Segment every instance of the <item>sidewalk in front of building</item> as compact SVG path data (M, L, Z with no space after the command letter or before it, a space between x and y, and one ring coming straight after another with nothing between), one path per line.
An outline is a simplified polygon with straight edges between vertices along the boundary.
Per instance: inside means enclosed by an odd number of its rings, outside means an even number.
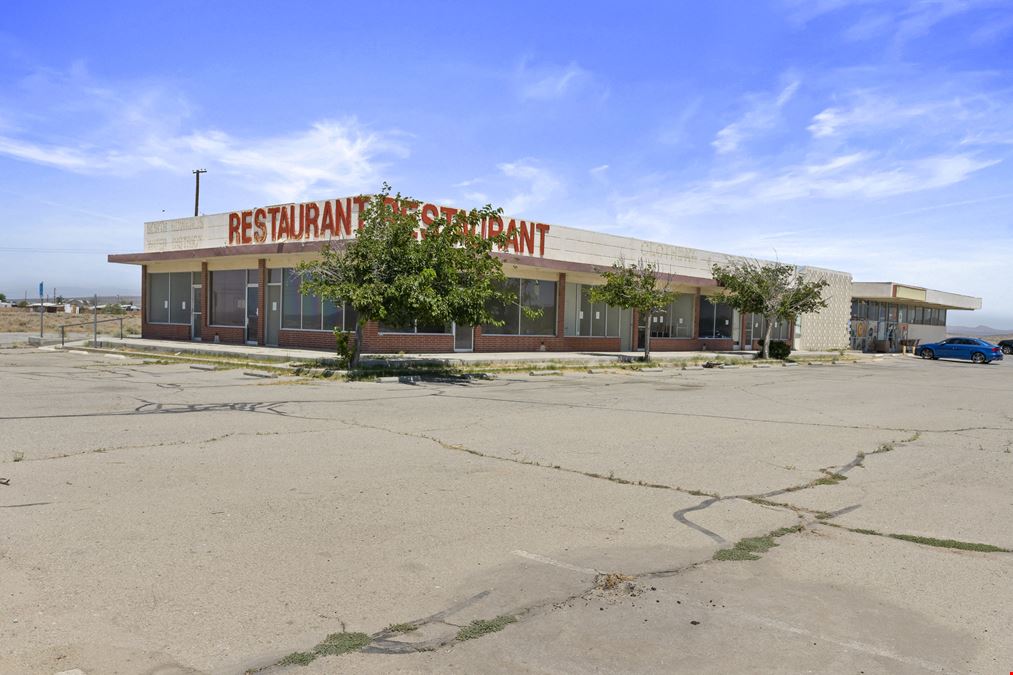
M439 366L492 367L500 368L519 366L543 367L557 365L564 367L603 365L635 361L643 357L643 352L547 352L475 352L400 354L365 354L362 358L363 365L381 367ZM334 361L336 355L329 351L258 346L130 338L100 338L93 348L143 353L268 362L278 364ZM752 360L756 354L751 351L696 351L664 352L652 351L652 361L669 362L716 359ZM791 354L796 359L828 359L838 356L838 352L800 352ZM91 341L67 343L67 348L90 347ZM844 352L851 358L869 358L876 355L866 355L856 352Z

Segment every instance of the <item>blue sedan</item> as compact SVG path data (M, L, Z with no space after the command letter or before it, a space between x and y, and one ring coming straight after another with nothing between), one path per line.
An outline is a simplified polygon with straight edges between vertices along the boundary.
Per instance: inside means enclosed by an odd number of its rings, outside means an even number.
M926 359L937 359L941 358L970 360L975 363L984 364L996 360L1003 360L1003 354L1000 347L980 339L963 337L954 337L938 342L921 345L916 354Z

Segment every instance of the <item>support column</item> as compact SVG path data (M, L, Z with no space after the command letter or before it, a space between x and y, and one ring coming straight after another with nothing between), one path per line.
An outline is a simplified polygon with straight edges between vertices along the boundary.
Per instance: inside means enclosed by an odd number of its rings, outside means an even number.
M201 266L201 301L202 305L201 322L201 333L202 341L207 342L213 339L210 329L210 319L211 309L209 300L210 298L210 274L208 270L208 265L206 261L202 261Z
M565 322L565 310L566 312L565 297L566 273L559 273L557 283L557 306L556 329L556 336L558 340L564 338Z
M147 265L141 265L141 271L142 275L140 304L141 310L141 338L147 337L146 332L147 334L146 328L148 320L148 301L147 288L148 282Z
M266 344L266 300L267 276L266 259L258 259L258 270L259 274L258 291L258 310L257 333L257 343L262 346Z

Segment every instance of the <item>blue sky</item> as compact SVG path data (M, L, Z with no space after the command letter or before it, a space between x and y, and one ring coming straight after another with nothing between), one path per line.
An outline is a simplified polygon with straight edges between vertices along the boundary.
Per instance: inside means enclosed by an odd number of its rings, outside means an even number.
M545 1L511 3L17 2L6 4L0 40L0 289L17 298L43 280L68 294L139 292L137 268L105 264L105 253L141 250L143 221L192 214L193 168L203 167L201 211L212 213L286 200L323 198L375 190L385 180L404 193L450 204L490 203L539 220L732 253L847 270L859 280L893 280L984 297L982 312L951 315L951 322L1013 328L1013 2L832 0L690 3L576 3Z

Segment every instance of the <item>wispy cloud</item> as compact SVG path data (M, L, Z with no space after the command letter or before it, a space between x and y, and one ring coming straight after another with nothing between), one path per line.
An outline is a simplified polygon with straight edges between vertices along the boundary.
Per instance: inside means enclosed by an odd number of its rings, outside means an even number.
M670 227L675 218L734 212L746 212L772 204L802 200L871 200L945 187L964 181L974 173L996 164L998 160L981 159L969 154L941 155L894 162L869 153L854 153L815 163L791 165L771 173L748 172L721 179L696 182L674 193L660 193L631 200L626 209L620 212L620 221L629 224L650 224L659 228Z
M508 214L527 214L532 207L543 204L560 193L562 189L562 182L553 172L530 159L524 159L513 162L499 164L498 168L502 175L514 185L514 194L503 203L504 212Z
M405 156L408 152L398 133L374 131L354 118L318 120L301 129L265 137L240 137L218 129L200 129L193 123L191 110L185 99L163 85L149 83L99 84L79 66L65 72L39 71L22 84L31 93L57 97L60 102L47 116L18 119L17 111L5 110L3 117L15 120L0 131L0 155L80 174L132 175L146 171L180 171L199 165L232 176L237 182L258 190L268 199L288 201L327 191L373 189L381 181L381 171L391 159Z
M736 151L745 140L755 133L772 129L779 123L782 109L794 96L800 85L799 79L792 79L774 95L753 95L748 98L749 109L736 121L719 130L712 144L718 154L725 154Z
M524 59L514 72L514 80L518 95L522 100L541 101L557 100L588 89L595 82L592 73L574 62L563 65L543 64L534 64L530 59Z

